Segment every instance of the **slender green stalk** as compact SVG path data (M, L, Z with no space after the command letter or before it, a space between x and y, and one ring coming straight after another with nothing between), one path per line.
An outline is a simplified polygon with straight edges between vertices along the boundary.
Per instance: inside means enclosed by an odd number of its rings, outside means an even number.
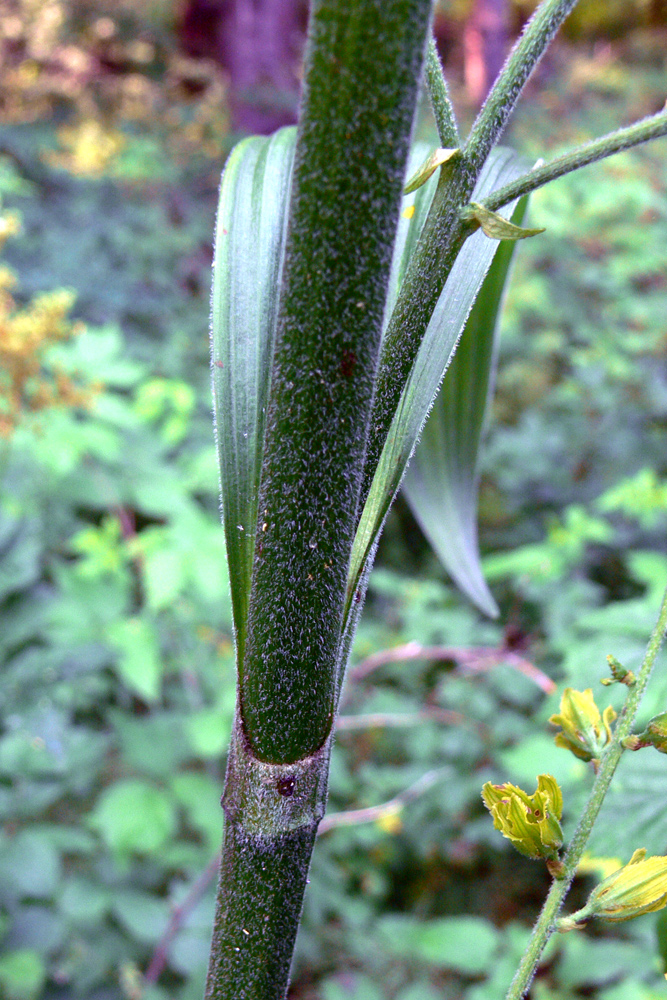
M448 173L441 172L432 203L419 240L410 261L384 338L377 379L363 483L362 500L367 497L389 429L433 311L458 254L470 231L460 218L460 208L470 199L476 178L468 173L464 159L453 160Z
M379 368L363 482L362 500L367 496L392 420L436 303L463 243L472 230L466 227L459 216L459 210L469 200L484 162L503 130L523 87L561 23L578 0L543 0L514 47L473 127L461 159L452 163L446 174L442 172L429 214L406 274L384 338ZM436 53L431 53L427 60L429 85L439 130L445 137L451 135L451 112L447 112L448 97L443 96L443 84L438 82L439 64Z
M667 135L667 113L663 111L659 114L648 117L632 125L578 147L536 168L528 174L501 188L483 201L483 206L490 210L494 211L517 198L527 194L566 174L597 161L650 140Z
M506 1000L521 1000L529 987L545 946L556 927L556 917L574 877L591 832L623 752L622 740L630 735L634 720L667 628L667 589L663 597L658 618L647 647L635 684L630 688L611 741L603 757L587 803L564 859L562 878L554 880L512 983L506 996Z
M513 47L472 128L466 145L465 154L471 171L476 175L502 133L522 91L525 84L536 67L558 29L576 4L577 0L543 0L525 27L523 32Z
M454 111L441 65L434 37L432 34L427 48L426 69L426 76L430 99L434 115L440 143L443 148L457 148L461 144Z

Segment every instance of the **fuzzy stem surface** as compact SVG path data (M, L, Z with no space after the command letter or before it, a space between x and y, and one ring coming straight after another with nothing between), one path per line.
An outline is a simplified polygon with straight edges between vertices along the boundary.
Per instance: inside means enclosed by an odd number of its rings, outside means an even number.
M453 107L443 73L434 37L432 34L427 48L426 69L426 77L430 99L434 115L440 143L443 148L456 148L460 146L460 139Z
M353 543L393 243L431 14L430 0L316 0L311 18L303 100L295 156L290 217L267 416L245 654L239 668L241 717L254 754L270 763L289 763L314 753L327 739L334 720L339 643L343 627L348 566Z

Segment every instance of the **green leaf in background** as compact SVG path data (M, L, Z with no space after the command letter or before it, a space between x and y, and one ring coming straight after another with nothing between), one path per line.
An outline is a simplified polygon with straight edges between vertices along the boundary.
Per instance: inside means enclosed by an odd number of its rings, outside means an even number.
M40 995L46 976L46 972L42 958L38 953L30 949L20 949L8 953L0 959L0 986L4 1000L33 1000Z
M222 811L220 805L220 794L219 783L205 774L183 773L175 776L171 784L175 796L184 811L188 825L203 837L212 854L217 850L222 826Z
M106 844L113 850L121 854L134 852L147 853L158 850L176 830L176 820L173 799L165 792L151 784L136 780L120 781L110 787L100 796L90 819L91 825L98 830Z
M374 549L387 513L401 480L444 373L451 359L474 302L499 245L480 233L475 233L464 244L436 306L391 426L357 530L348 577L348 601L354 594L366 563ZM524 158L509 149L500 148L493 152L482 171L474 196L480 198L525 173L529 166ZM397 243L395 254L410 255L415 239L406 239L403 244ZM392 280L400 280L408 260L392 269ZM411 226L421 226L421 214L416 210L410 221ZM390 290L390 302L395 300L396 288ZM515 205L509 205L506 212L512 214ZM425 185L417 194L428 189Z
M296 133L294 129L282 129L270 138L250 137L236 146L229 158L222 178L216 230L212 306L212 382L225 530L238 654L242 660L255 539L259 477L262 457L265 418L283 260L289 190Z
M386 995L369 977L362 975L355 975L352 983L347 976L343 984L334 979L329 979L324 983L323 994L323 1000L385 1000Z
M151 624L142 618L136 616L114 623L108 630L108 638L119 651L118 672L129 688L148 701L154 701L159 697L163 668L157 633Z
M18 897L47 898L55 892L62 876L60 857L47 835L37 829L20 830L13 838L8 838L0 847L0 868L3 874L4 891Z
M149 893L136 890L127 889L114 893L111 908L113 915L126 930L137 940L152 943L157 942L166 929L169 919L169 906L166 900L157 898Z
M561 940L561 953L558 963L558 978L565 987L584 989L600 985L621 977L627 977L632 973L640 974L646 971L647 956L629 942L614 940L592 940L582 935L571 934Z
M490 922L478 917L449 917L420 922L413 918L400 916L388 916L379 921L379 929L386 948L394 954L413 958L469 975L477 975L485 971L500 942L500 935Z
M59 902L59 907L62 913L75 924L88 925L99 922L109 908L111 898L111 894L107 888L91 880L74 875L66 880Z
M498 608L484 580L480 563L477 526L478 458L486 411L493 388L498 348L499 318L515 243L506 241L499 246L467 321L456 351L406 474L402 489L416 519L442 563L463 592L487 615L497 618ZM519 226L525 214L527 199L521 199L512 216L512 221Z
M649 748L633 753L625 753L622 758L613 783L605 799L591 837L589 848L592 854L628 858L636 848L645 847L649 854L664 854L667 841L667 811L665 807L665 791L667 780L667 761L665 756Z

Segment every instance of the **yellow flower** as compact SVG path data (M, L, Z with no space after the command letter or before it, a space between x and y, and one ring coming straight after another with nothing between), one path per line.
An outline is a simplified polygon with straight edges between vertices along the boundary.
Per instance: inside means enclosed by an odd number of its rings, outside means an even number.
M560 930L569 930L584 923L594 916L610 921L620 922L661 909L667 905L667 856L647 856L644 848L635 851L629 863L610 875L593 890L584 908L558 922Z
M403 822L401 816L402 808L399 806L392 806L383 811L378 817L376 821L377 826L384 832L393 835L399 833L403 827Z
M556 780L550 775L539 775L537 791L531 797L520 788L509 783L497 785L488 782L483 786L482 797L485 805L491 813L495 827L508 839L519 852L533 859L554 859L563 842L563 834L560 826L563 804L562 793Z
M561 727L561 731L555 737L555 744L569 750L582 760L589 761L598 758L611 739L611 730L610 725L616 717L614 709L609 705L601 715L590 688L582 692L571 688L566 688L562 695L559 714L552 715L548 721L552 724Z

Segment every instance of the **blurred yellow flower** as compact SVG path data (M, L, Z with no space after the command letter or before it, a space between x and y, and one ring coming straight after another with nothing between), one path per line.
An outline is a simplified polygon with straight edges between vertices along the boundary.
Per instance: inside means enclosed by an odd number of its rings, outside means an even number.
M393 835L397 834L402 830L403 826L401 815L402 810L400 806L394 806L383 811L376 820L376 824L381 831Z
M609 705L601 715L590 688L582 692L569 687L564 690L561 700L560 712L551 716L548 721L555 726L560 726L562 731L555 736L555 744L569 750L579 758L586 761L597 759L612 738L610 725L616 717L614 709Z

